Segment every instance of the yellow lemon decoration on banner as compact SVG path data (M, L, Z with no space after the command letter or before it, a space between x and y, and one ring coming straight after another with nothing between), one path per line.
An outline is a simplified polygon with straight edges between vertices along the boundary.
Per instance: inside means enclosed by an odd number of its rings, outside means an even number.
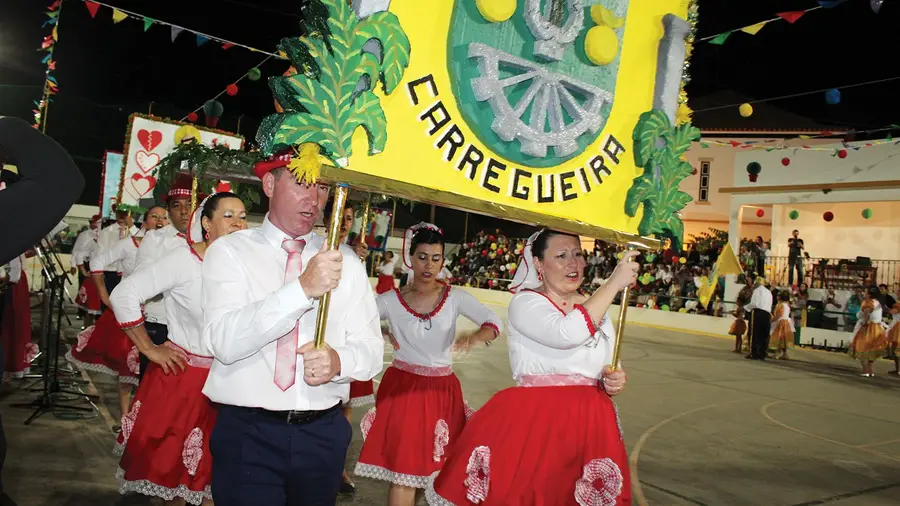
M588 30L585 39L585 54L592 63L599 66L611 63L615 60L619 50L619 41L615 29L622 27L624 23L624 18L619 18L610 10L601 5L595 5L590 9L591 17L597 26Z
M595 5L591 7L590 12L591 17L597 26L607 26L614 29L619 28L624 25L624 18L619 18L610 10L601 5Z
M481 15L488 21L492 23L497 23L504 22L511 18L515 12L517 3L516 0L475 0L476 7Z
M588 30L585 39L585 52L588 59L595 65L606 65L614 61L619 49L619 43L618 38L613 29L608 26L596 26Z

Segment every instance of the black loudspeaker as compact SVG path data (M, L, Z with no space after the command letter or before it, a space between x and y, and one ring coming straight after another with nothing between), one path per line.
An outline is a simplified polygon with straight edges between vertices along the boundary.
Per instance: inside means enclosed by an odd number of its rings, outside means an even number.
M807 314L806 327L821 328L824 312L824 303L821 301L807 300Z
M858 267L859 266L871 267L872 263L870 257L864 257L858 256L855 263Z

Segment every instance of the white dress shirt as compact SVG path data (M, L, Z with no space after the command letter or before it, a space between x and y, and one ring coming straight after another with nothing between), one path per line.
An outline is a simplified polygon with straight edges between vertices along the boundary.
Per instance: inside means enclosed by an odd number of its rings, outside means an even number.
M134 226L127 228L120 227L117 222L104 228L99 232L97 241L98 247L101 252L112 247L121 240L128 238L136 234L140 230ZM122 272L122 264L118 261L106 263L104 270L111 272Z
M185 242L151 264L140 268L117 285L109 297L118 323L123 328L133 327L144 323L141 307L144 302L159 294L163 294L168 328L168 339L185 350L195 355L207 357L211 355L203 341L202 334L203 313L201 307L202 262L194 250Z
M290 238L266 218L260 227L233 233L214 242L207 251L203 268L204 341L215 358L203 392L213 401L230 405L262 408L273 411L326 409L349 398L350 380L367 381L381 372L384 346L374 295L363 265L357 255L348 247L340 247L343 255L341 282L332 292L325 339L340 357L341 371L331 382L313 388L305 383L302 356L297 355L296 382L284 392L274 382L277 340L292 330L299 320L298 347L314 339L318 301L307 297L297 279L284 280L288 254L282 249L282 241ZM301 257L304 271L310 260L323 246L325 240L313 232L299 238L307 241Z
M97 246L97 231L89 229L80 233L76 239L71 255L71 266L76 267L87 262L92 253Z
M163 256L169 251L173 250L182 245L186 244L186 238L171 224L160 229L148 231L141 242L136 259L136 270L149 265ZM146 301L144 309L146 321L165 325L167 323L165 307L161 295Z
M750 302L744 307L748 310L759 309L771 314L773 299L772 292L764 286L758 286L752 293Z
M605 315L599 326L591 321L583 307L577 305L567 315L543 294L532 290L522 290L513 297L508 308L508 342L510 363L514 379L518 382L524 375L546 375L550 374L579 375L589 378L600 379L603 366L611 363L614 344L615 330L609 316Z
M101 274L107 270L108 265L120 265L123 276L128 276L132 274L136 267L136 260L138 249L138 244L135 235L126 239L120 240L110 247L101 250L90 259L90 270L91 274Z
M388 321L392 333L399 345L399 349L393 352L394 357L406 363L431 367L448 366L452 365L452 347L456 338L456 325L458 317L462 315L480 326L489 325L499 334L502 327L502 321L495 313L480 303L468 292L448 286L435 308L429 315L418 314L408 306L397 289L377 296L377 304L381 319Z

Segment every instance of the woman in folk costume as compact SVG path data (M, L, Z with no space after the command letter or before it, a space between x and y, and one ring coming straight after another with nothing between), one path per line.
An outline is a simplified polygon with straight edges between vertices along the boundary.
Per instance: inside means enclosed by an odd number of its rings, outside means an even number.
M81 283L75 301L76 306L85 313L84 322L85 327L92 325L95 317L101 314L101 302L98 291L89 271L89 258L97 252L100 223L100 215L95 215L91 220L89 230L81 233L78 237L72 251L72 262L77 268L82 277Z
M137 252L143 235L138 234L117 242L110 247L101 250L90 259L90 278L92 278L102 302L107 308L96 323L78 334L77 345L66 354L67 359L81 369L94 371L118 377L119 387L119 398L121 413L127 413L131 402L132 385L138 385L139 355L137 349L128 337L120 330L113 312L106 287L105 273L108 265L120 265L123 279L135 272ZM144 216L143 231L155 230L168 223L165 208L153 205Z
M350 386L349 402L341 408L346 419L351 422L352 408L368 406L375 403L374 388L373 380L367 381L351 381ZM348 235L352 228L355 215L355 207L353 203L347 201L342 218L339 244L346 244ZM346 470L343 471L340 494L355 494L355 485ZM361 232L357 239L357 244L351 248L364 263L368 250Z
M883 309L880 302L881 294L877 286L872 285L866 292L860 310L857 314L858 319L848 353L853 358L860 361L862 368L861 377L874 377L873 365L874 361L882 357L887 346L887 341L882 320L883 316Z
M496 393L469 421L462 435L456 440L441 471L429 481L426 497L431 506L479 504L483 505L606 506L631 504L631 489L627 457L616 407L610 397L619 394L625 385L625 374L620 368L613 372L610 367L616 333L607 311L619 291L635 282L640 265L632 260L638 252L626 252L607 282L587 298L579 294L586 262L578 237L545 229L530 237L510 289L515 293L508 310L508 342L512 374L519 385Z
M244 204L233 193L223 192L212 195L203 201L191 218L186 243L178 246L151 264L143 266L119 284L110 297L117 321L138 348L151 362L140 384L130 411L123 416L121 432L117 440L116 451L122 453L117 479L121 493L132 491L161 498L173 504L192 504L211 503L212 495L210 489L212 461L209 451L209 436L215 422L216 409L201 392L213 360L202 339L201 276L203 258L209 246L218 238L247 227ZM170 338L164 345L153 345L144 326L141 304L162 292Z
M896 375L900 374L900 358L897 354L898 344L900 344L900 302L896 302L889 310L892 319L887 331L888 352L887 356L893 358L895 365L895 370L889 372L889 374Z
M392 291L395 287L395 279L394 274L396 266L396 260L392 251L385 251L381 263L377 266L378 280L376 287L376 293L380 295Z
M387 503L394 506L413 506L417 489L425 488L429 476L443 466L446 451L458 438L470 413L464 401L459 381L451 370L453 349L467 351L477 343L488 343L500 335L501 319L467 292L439 282L437 278L444 261L444 240L440 229L431 224L421 223L407 230L402 251L412 259L405 259L414 275L409 285L378 296L377 302L381 318L388 321L394 352L393 364L385 371L376 396L376 406L364 418L361 426L364 440L355 475L388 481L391 485ZM456 321L461 314L481 327L477 332L456 338Z
M3 368L4 376L19 379L30 372L30 362L36 355L38 351L37 345L32 342L32 323L28 279L23 264L24 257L20 256L10 261L5 276L0 276L0 312L0 343L2 343L4 361Z
M769 347L776 349L775 358L782 360L787 359L787 349L794 347L794 336L793 321L791 315L791 308L789 302L791 295L789 291L782 291L778 297L778 302L775 309L774 318L775 322L770 337Z

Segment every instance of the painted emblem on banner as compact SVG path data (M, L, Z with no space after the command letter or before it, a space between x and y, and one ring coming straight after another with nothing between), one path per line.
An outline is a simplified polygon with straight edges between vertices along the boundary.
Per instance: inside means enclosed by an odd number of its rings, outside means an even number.
M486 24L484 16L471 1L457 0L454 6L449 37L451 82L463 117L483 142L495 152L514 162L532 167L555 166L583 152L598 136L605 125L612 106L619 61L618 43L622 25L612 31L615 42L612 60L604 65L596 65L587 57L591 18L585 16L585 0L525 0L522 7L506 22ZM628 0L607 2L607 11L624 23L628 5Z

